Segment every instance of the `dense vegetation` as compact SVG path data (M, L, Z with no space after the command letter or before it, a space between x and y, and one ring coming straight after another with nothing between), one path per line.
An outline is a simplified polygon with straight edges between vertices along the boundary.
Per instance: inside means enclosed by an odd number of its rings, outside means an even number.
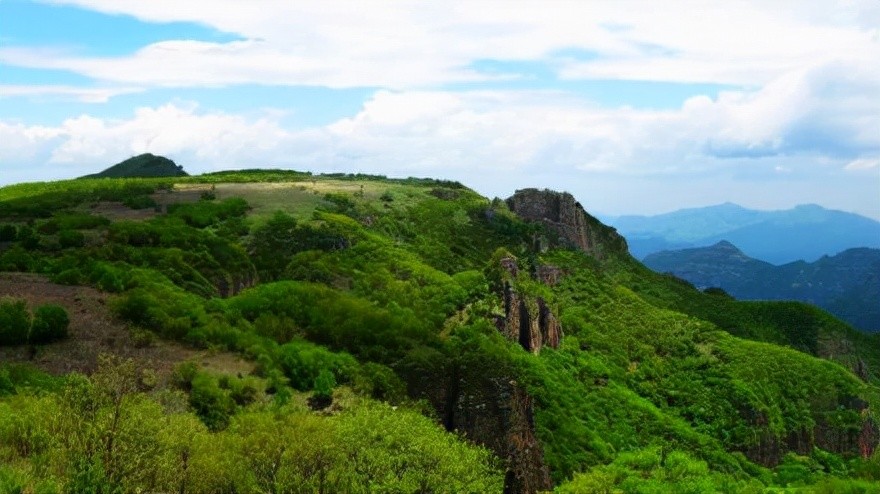
M798 304L736 302L723 294L702 293L678 279L653 273L623 252L611 252L600 260L570 247L547 224L522 222L502 200L489 200L454 182L362 176L321 176L285 171L239 171L180 178L90 179L0 188L0 271L39 273L60 284L90 286L113 295L108 309L133 330L192 347L241 354L254 364L250 374L221 373L182 361L169 379L159 379L147 363L104 357L92 375L49 376L25 364L0 367L0 492L499 492L520 466L508 451L485 439L494 426L529 408L510 404L522 389L534 403L533 429L559 492L757 492L777 488L818 492L869 492L880 478L875 415L879 406L880 339L864 335L819 310ZM562 345L532 353L498 331L499 321L509 317L504 294L516 293L534 314L538 298L562 325ZM29 310L24 302L10 298L0 303L0 317L19 330L4 345L38 345L65 336L68 314L54 305ZM546 266L561 274L551 283L536 276Z

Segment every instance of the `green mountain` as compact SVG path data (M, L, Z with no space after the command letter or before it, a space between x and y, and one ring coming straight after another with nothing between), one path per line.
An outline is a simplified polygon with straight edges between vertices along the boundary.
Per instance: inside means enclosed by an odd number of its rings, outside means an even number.
M761 211L746 209L731 202L711 207L686 209L655 216L623 216L611 219L611 225L627 238L631 253L640 260L659 251L711 246L724 239L739 247L747 256L778 265L800 260L811 262L824 256L837 254L847 249L861 247L880 248L880 222L855 214L825 209L816 205L801 205L788 210L772 211Z
M880 250L864 248L849 249L834 256L826 256L812 263L800 261L778 266L750 258L729 242L723 241L714 246L661 252L649 255L644 260L645 265L658 272L670 273L694 284L699 289L718 287L740 300L798 300L819 306L860 329L868 331L880 331Z
M797 302L739 302L719 292L704 293L676 277L655 273L628 255L627 240L583 210L571 194L535 189L516 191L510 198L489 200L456 182L354 175L324 175L274 170L251 170L174 178L90 179L0 187L0 490L20 492L779 492L868 492L880 481L880 336L864 334L817 308ZM134 211L119 204L140 204L146 196L163 206Z
M145 153L125 160L98 173L86 176L81 178L123 178L146 177L173 177L188 176L181 166L177 165L170 159L160 156L156 156L149 153Z

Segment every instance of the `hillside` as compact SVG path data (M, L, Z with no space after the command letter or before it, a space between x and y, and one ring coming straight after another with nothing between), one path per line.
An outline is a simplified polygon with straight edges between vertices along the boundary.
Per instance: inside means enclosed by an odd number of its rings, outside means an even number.
M622 216L613 219L611 223L628 241L631 253L638 259L643 259L650 254L666 250L711 246L721 241L728 241L739 247L749 257L779 265L800 260L812 262L826 255L835 255L847 249L859 247L880 248L880 222L855 214L825 209L816 205L801 205L788 210L772 211L749 210L730 202L721 205L681 210L656 216Z
M704 293L677 278L653 272L627 254L627 240L586 212L571 194L535 189L517 190L508 200L488 200L458 182L359 175L325 175L275 170L250 170L174 178L83 179L0 188L0 272L17 284L0 303L1 335L13 362L0 365L0 486L14 492L619 492L758 492L784 488L826 492L866 490L880 480L880 341L806 304L783 302L740 302L718 293ZM70 328L44 336L42 303L58 304L70 314ZM107 336L95 338L83 320L102 321ZM59 360L68 348L82 348L77 358Z
M160 156L156 156L150 153L145 153L125 160L98 173L86 176L81 178L122 178L173 177L188 176L183 167L176 164L170 159Z
M732 244L723 241L712 246L651 254L644 259L645 265L658 272L671 273L694 284L699 289L718 287L740 300L798 300L819 306L860 329L868 331L880 331L880 250L863 248L849 249L834 256L826 256L812 263L800 261L778 266L750 258Z

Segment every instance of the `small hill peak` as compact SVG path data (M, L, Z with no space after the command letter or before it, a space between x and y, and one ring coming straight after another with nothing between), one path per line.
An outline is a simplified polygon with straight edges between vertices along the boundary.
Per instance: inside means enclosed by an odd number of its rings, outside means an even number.
M167 158L149 153L145 153L125 160L102 171L96 174L88 175L81 178L122 178L145 177L167 177L188 176L182 166L178 165L173 161Z
M713 249L720 250L733 251L740 252L740 250L733 244L726 240L721 240L712 246Z

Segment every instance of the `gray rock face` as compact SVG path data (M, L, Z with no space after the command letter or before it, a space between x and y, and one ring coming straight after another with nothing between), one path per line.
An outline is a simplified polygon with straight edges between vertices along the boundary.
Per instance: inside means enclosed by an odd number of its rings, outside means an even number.
M614 230L587 213L571 194L530 188L516 191L514 195L506 200L509 209L524 220L542 223L559 236L562 241L570 246L581 250L599 259L603 259L616 254L625 254L628 250L625 239Z

